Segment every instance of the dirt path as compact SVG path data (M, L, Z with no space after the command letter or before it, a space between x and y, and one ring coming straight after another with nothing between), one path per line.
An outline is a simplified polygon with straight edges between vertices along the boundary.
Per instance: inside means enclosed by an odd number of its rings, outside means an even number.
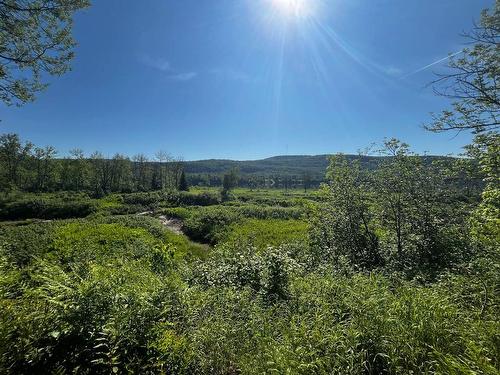
M182 230L182 223L181 221L177 219L169 218L163 215L159 216L158 217L158 218L163 226L167 229L174 233L179 235L183 235L184 234ZM147 211L139 213L138 212L137 216L154 216L154 212L152 211Z
M166 216L162 215L158 217L162 224L164 226L169 230L175 233L180 235L184 234L182 230L182 223L180 220L168 218Z
M182 230L182 221L177 219L169 218L163 215L161 215L157 217L165 228L176 234L180 235L184 234ZM154 217L154 212L152 211L146 211L144 212L138 213L137 216L150 216Z

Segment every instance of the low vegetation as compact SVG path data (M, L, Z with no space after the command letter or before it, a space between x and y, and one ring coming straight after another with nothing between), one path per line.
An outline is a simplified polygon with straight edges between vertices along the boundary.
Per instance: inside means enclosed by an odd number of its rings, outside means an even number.
M498 349L500 326L498 240L481 210L490 210L487 198L479 207L464 188L459 195L451 192L444 184L444 168L424 168L403 143L390 140L385 145L396 155L373 173L360 168L357 162L339 155L332 158L322 190L307 193L235 189L223 202L215 191L197 189L189 193L171 191L111 195L97 200L83 194L49 194L35 198L45 202L58 202L76 215L53 215L52 211L25 212L0 225L0 369L8 373L109 373L241 374L283 373L394 374L418 373L497 374L500 368ZM3 200L2 207L21 206L35 197L19 194ZM159 217L175 219L185 235L173 233ZM82 201L94 207L90 212L81 210Z

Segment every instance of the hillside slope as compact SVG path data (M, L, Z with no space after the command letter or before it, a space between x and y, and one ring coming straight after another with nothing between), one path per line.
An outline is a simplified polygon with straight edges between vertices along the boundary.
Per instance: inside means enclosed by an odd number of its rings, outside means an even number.
M193 161L188 161L184 164L186 173L191 174L222 174L233 168L238 168L240 175L274 176L279 175L300 176L307 173L316 178L323 178L329 163L328 159L330 155L325 154L312 156L304 155L276 156L260 160L240 161L218 159L214 159ZM371 170L375 168L386 157L371 156L345 155L350 159L360 159L362 166ZM439 156L423 156L430 161L435 160L449 160L449 157Z

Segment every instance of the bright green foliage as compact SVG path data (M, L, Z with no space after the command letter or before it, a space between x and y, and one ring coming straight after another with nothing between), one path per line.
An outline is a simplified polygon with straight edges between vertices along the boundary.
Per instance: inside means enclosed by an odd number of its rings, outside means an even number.
M348 272L327 262L318 265L315 250L308 245L305 222L289 217L275 219L272 215L308 214L308 205L291 197L289 203L277 205L271 194L257 193L254 200L246 191L248 202L234 201L228 206L180 207L163 210L184 220L184 229L219 243L214 249L207 249L165 229L157 218L136 215L114 216L106 214L149 196L110 196L97 202L98 214L84 219L66 221L5 223L0 226L0 372L15 373L55 372L60 373L94 373L251 374L274 373L307 374L341 374L474 373L495 374L499 368L497 345L499 328L498 265L484 256L465 265L453 275L442 274L441 281L423 286L400 277ZM269 199L270 205L256 204L255 199ZM332 203L320 200L317 205Z
M71 161L54 160L54 149L35 149L15 135L0 136L0 187L5 193L0 202L0 220L24 220L0 223L0 373L11 374L251 374L499 374L500 368L499 156L498 135L487 121L497 109L498 1L494 12L485 14L476 35L480 43L467 56L452 63L458 69L486 64L486 69L458 77L458 94L475 94L468 84L478 85L489 98L471 97L455 105L456 115L444 112L432 130L472 128L479 133L469 151L476 160L421 157L412 153L407 145L395 139L385 141L381 158L331 157L325 184L320 192L307 194L301 190L253 190L260 185L270 181L248 181L252 189L235 189L236 172L226 175L222 200L216 190L173 191L185 177L181 161L171 161L163 151L157 154L158 165L150 163L145 155L136 155L133 162L119 154L109 161L97 152L86 160L80 150L73 150ZM40 21L47 22L51 33L63 22L60 44L69 49L69 19L76 7L55 12L40 8L42 17L19 27L19 37L36 38ZM0 16L14 16L18 6L83 6L85 1L0 1ZM294 181L288 169L285 178L275 178L282 187L306 185L308 177ZM39 83L36 79L13 96L26 101ZM479 205L477 177L479 164L486 186ZM61 59L52 61L63 72L67 49L63 48ZM67 188L75 193L39 193ZM0 31L17 23L8 21ZM0 64L0 81L6 77ZM36 77L38 67L29 65ZM35 27L33 36L26 27Z
M500 241L500 189L486 189L482 196L482 203L474 213L472 218L473 226L473 232L475 236L480 242L492 246L496 246Z
M179 208L164 210L166 214L183 219L183 229L186 235L195 241L214 245L224 239L229 233L231 225L240 225L243 220L248 218L264 220L271 219L279 220L300 219L305 213L304 208L294 207L264 206L242 204L242 205L219 206L203 207L193 207L187 210Z
M270 247L264 252L257 252L254 247L247 245L234 246L229 243L218 247L208 259L193 266L190 278L191 282L203 287L212 287L217 286L243 288L249 288L269 303L287 299L289 295L288 290L290 276L296 271L303 267L296 258L297 252L304 248L297 246L284 246L277 248Z
M267 219L268 220L251 219L246 220L239 224L233 224L228 231L228 234L223 238L223 242L249 244L260 250L266 249L269 246L278 246L286 243L299 242L303 242L307 240L308 226L306 222L297 220Z
M393 283L384 277L375 275L370 276L342 277L314 273L303 277L294 278L288 281L286 303L269 304L266 298L255 298L259 278L235 279L231 277L218 282L227 286L212 286L201 291L191 291L190 311L192 315L200 318L193 320L186 333L200 373L223 373L227 371L239 371L244 374L279 373L302 374L364 374L451 373L466 374L472 371L493 374L497 371L496 335L499 325L495 309L484 310L482 319L477 318L478 310L462 308L457 302L457 289L452 294L444 284L428 288L419 287L406 283ZM217 270L228 269L227 276L238 274L234 268L238 263L235 256L233 265L227 264ZM241 270L260 270L253 261L249 267L247 260L240 264ZM250 280L242 285L238 285L238 280ZM242 275L254 275L260 272L240 273ZM238 286L237 290L227 285Z
M383 165L378 174L366 173L349 159L334 158L322 193L234 190L231 202L221 203L215 191L167 191L109 195L99 200L75 193L24 195L11 193L2 203L2 212L18 212L11 218L64 218L69 211L83 219L46 222L29 221L0 223L0 373L88 373L257 374L268 373L319 374L498 373L499 304L497 290L499 270L493 252L482 252L468 245L466 220L470 201L443 192L431 164L424 164L405 153ZM400 197L404 214L403 263L395 261L395 224L385 211ZM191 242L186 236L169 232L157 218L147 216L161 214L181 220L183 231L193 240L217 245L213 248ZM437 232L422 230L427 224L439 224ZM440 246L429 240L429 234L439 234ZM93 207L90 215L79 208L84 203ZM370 254L380 254L384 262L374 261ZM402 172L406 180L397 179L394 171ZM383 175L393 184L381 183ZM364 273L376 267L378 273Z
M496 133L477 135L474 144L470 149L471 153L478 155L481 167L486 183L486 187L483 193L481 203L472 216L473 233L480 242L494 248L500 243L500 135Z
M387 269L404 273L409 277L434 278L445 269L466 261L472 257L475 251L466 232L469 210L460 203L460 198L450 193L445 187L443 167L433 164L424 164L423 159L410 152L408 145L393 139L385 142L383 152L390 155L373 174L362 173L357 163L350 162L341 156L332 158L327 178L329 182L323 187L324 203L318 205L311 222L311 243L315 257L320 263L329 262L355 269L372 269L383 266Z
M331 158L327 174L328 183L323 186L322 192L326 204L320 205L311 222L311 240L317 262L324 262L333 261L338 264L342 259L346 259L351 265L369 269L379 266L382 262L382 258L379 252L378 240L371 226L371 219L372 215L368 209L368 197L367 176L362 173L357 162L350 162L344 157L340 155Z

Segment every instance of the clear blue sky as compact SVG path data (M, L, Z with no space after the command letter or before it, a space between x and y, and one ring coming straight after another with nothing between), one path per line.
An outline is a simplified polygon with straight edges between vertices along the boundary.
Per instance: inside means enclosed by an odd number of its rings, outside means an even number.
M418 70L464 47L460 32L470 29L482 9L493 5L493 0L122 0L94 0L92 7L77 15L74 32L78 45L72 71L64 76L50 79L50 87L39 95L38 100L21 108L0 106L0 132L15 132L39 145L54 144L63 156L70 148L79 147L88 152L99 150L108 156L118 151L130 155L141 152L152 156L159 148L189 160L212 158L253 159L282 154L352 153L386 137L397 137L409 143L419 152L428 151L434 154L458 153L470 136L439 135L426 133L420 126L430 118L429 113L444 108L447 102L434 96L431 89L424 87L442 67L438 64L414 74Z

